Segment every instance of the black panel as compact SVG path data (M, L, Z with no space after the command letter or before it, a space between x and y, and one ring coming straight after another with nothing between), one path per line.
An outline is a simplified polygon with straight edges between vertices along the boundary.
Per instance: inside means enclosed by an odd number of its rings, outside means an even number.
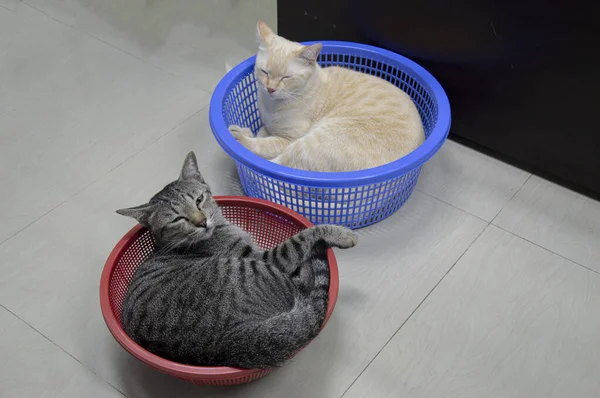
M278 0L278 33L292 40L346 40L378 45L409 57L419 63L436 76L448 93L453 111L452 135L525 168L533 170L592 195L600 194L600 129L597 124L600 102L600 60L597 50L600 37L600 9L595 2L573 1L462 0L454 1L432 0L374 0L367 2L355 0L304 1Z

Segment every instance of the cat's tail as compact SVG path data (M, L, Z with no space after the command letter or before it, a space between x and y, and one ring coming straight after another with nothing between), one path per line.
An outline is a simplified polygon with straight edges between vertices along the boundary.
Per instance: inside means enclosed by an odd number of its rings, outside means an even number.
M326 250L322 255L316 256L311 260L314 274L314 286L307 299L307 303L309 307L312 307L317 319L317 323L311 325L315 337L318 334L321 328L326 315L329 299L330 273Z
M233 339L229 346L230 351L237 352L232 362L224 365L245 368L259 368L263 369L277 367L282 365L310 342L318 333L323 323L325 313L305 302L297 303L291 311L279 314L266 320L258 321L251 327L245 329L242 334ZM327 299L320 294L321 298L317 301L325 304L325 310Z
M312 260L315 284L309 294L303 298L297 297L294 306L290 311L282 313L263 321L258 321L250 329L245 329L239 340L233 338L237 347L233 348L238 354L231 366L250 368L269 368L281 366L317 336L323 325L329 300L329 292L330 277L328 263L325 256L318 256Z

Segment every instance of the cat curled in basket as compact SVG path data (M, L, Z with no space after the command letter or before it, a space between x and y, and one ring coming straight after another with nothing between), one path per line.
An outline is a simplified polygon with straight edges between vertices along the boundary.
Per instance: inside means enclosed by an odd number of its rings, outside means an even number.
M409 96L399 88L380 78L341 67L321 68L316 61L322 48L321 44L305 46L276 35L264 22L259 21L257 27L258 50L254 71L258 86L258 106L263 125L255 137L249 128L232 125L228 129L240 143L255 154L281 165L304 170L328 172L354 171L383 165L398 159L415 150L426 139L418 110Z
M194 152L187 155L179 179L169 184L152 198L147 204L117 211L121 215L131 216L150 230L156 242L157 251L138 267L132 279L123 304L122 323L125 332L138 344L154 354L180 363L203 366L226 366L246 368L267 368L281 365L319 333L326 315L330 277L326 250L331 247L348 248L356 245L357 237L353 232L340 226L320 225L302 231L273 249L261 250L245 231L225 220L198 168Z

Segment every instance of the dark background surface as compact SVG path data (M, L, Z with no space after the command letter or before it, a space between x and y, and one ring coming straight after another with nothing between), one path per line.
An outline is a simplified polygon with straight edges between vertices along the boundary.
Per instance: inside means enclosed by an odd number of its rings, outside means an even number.
M600 100L600 42L600 6L591 1L493 0L458 0L454 1L432 0L372 0L367 2L355 0L278 0L278 33L291 40L341 40L361 42L386 48L411 58L429 70L442 84L449 96L453 114L451 137L478 149L594 197L600 197L600 130L598 123Z

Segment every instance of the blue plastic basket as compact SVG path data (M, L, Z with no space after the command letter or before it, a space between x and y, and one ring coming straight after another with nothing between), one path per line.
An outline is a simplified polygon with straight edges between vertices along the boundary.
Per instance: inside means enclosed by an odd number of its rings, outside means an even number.
M411 153L393 162L374 168L350 172L331 173L303 171L275 164L254 154L238 143L228 130L228 126L234 124L250 128L256 133L262 124L257 106L257 88L254 73L255 57L249 58L231 70L220 82L213 93L210 106L210 124L214 135L221 146L235 161L244 191L249 196L269 200L295 210L315 223L333 223L358 228L375 223L391 215L405 203L415 187L422 165L436 153L445 141L450 128L451 118L449 101L442 87L433 76L420 66L406 58L392 52L371 46L346 42L325 42L319 58L319 64L324 67L336 65L349 68L380 77L399 87L411 96L419 111L427 138L421 146Z

